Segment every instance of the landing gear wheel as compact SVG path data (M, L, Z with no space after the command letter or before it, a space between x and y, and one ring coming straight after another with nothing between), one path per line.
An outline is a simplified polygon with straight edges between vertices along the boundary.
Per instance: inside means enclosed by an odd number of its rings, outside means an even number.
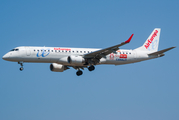
M20 67L20 71L24 70L23 69L23 67Z
M23 67L23 62L20 61L17 63L21 65L20 70L21 72L24 68Z
M92 65L89 67L88 68L89 71L92 71L96 68Z
M79 69L76 73L77 76L79 76L83 74L84 73L80 70Z

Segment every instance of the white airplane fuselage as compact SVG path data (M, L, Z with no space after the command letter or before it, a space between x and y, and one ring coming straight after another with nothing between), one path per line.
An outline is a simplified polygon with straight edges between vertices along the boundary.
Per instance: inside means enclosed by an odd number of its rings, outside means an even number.
M82 48L70 48L64 47L66 48L60 47L35 47L23 46L21 47L16 47L14 50L9 52L3 56L3 59L14 62L24 62L43 63L56 63L65 65L70 66L72 66L72 64L68 62L67 58L69 57L67 56L82 56L85 54L90 53L101 49ZM121 49L102 58L100 60L98 64L111 64L118 65L132 63L141 61L157 57L159 56L155 56L149 57L146 53L142 52L138 52L134 50L129 50ZM81 62L83 63L74 63L73 66L87 66L82 64L84 64L85 63Z
M17 47L13 49L9 52L4 55L2 59L9 61L18 62L21 66L20 70L23 70L23 63L25 62L40 63L52 63L50 66L50 70L56 72L62 72L65 70L69 69L69 67L73 67L74 69L78 70L76 74L79 75L77 76L82 75L82 73L81 69L88 68L89 71L93 71L95 69L94 65L107 64L120 65L138 62L151 59L160 57L165 55L163 53L176 47L172 47L159 51L158 50L159 40L161 28L155 28L148 38L142 46L133 50L129 50L121 49L118 48L130 42L133 36L133 34L131 35L129 39L122 43L114 46L103 49L85 48L80 48L58 47L39 47L27 46Z

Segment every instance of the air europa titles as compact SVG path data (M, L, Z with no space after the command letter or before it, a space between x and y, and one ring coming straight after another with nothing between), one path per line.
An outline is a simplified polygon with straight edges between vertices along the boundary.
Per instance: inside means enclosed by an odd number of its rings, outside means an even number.
M155 31L151 37L152 38L148 39L147 43L144 45L147 50L148 48L156 36L157 36L158 30L155 30Z
M54 50L62 50L71 51L71 49L65 48L54 48Z

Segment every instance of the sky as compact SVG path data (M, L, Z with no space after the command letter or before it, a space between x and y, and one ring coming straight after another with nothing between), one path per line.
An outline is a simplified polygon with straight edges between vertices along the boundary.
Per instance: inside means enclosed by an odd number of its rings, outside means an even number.
M134 49L141 46L152 32L154 28L161 28L161 32L159 50L174 46L178 47L167 52L164 57L132 64L116 66L112 65L97 65L95 70L91 72L85 69L82 76L76 76L76 70L72 68L63 72L51 72L49 68L50 63L24 63L24 71L19 71L20 65L14 62L10 62L0 59L0 120L60 120L120 120L118 119L127 120L179 120L179 76L178 72L179 64L178 62L179 58L178 53L179 41L178 37L179 29L179 0L134 0L98 0L94 1L90 0L35 0L0 0L0 34L1 48L0 55L1 57L10 50L19 46L38 46L61 47L103 48L109 47L120 43L126 40L134 33L134 35L130 43L120 48L123 49Z

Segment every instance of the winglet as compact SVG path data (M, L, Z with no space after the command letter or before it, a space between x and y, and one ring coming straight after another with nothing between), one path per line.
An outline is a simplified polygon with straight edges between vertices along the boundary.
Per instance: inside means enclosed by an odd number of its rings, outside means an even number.
M125 41L125 43L129 43L131 40L134 34L132 34L129 39Z

